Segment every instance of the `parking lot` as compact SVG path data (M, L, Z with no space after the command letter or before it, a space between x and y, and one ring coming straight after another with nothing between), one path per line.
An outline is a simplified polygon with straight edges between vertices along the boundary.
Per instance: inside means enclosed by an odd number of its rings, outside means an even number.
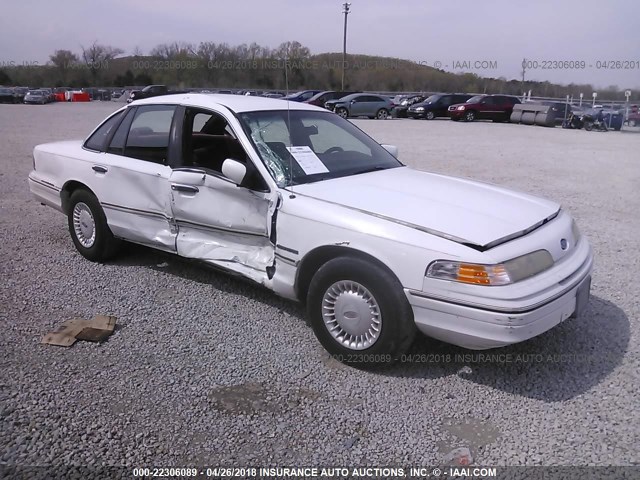
M472 352L420 336L406 361L380 371L369 372L347 367L329 358L306 323L303 309L262 289L170 255L131 245L115 260L102 266L83 259L73 247L65 217L31 199L27 184L33 146L43 142L84 137L110 112L121 107L122 103L94 102L77 104L60 103L43 106L0 105L0 214L2 365L0 376L0 463L157 466L228 465L437 465L456 447L469 447L477 465L638 465L640 457L635 447L638 435L637 390L640 383L640 301L640 127L603 133L485 122L389 120L353 120L379 142L398 145L401 160L415 168L499 184L558 201L570 211L593 246L596 260L590 305L584 318L570 319L538 338L499 350ZM41 336L71 317L90 318L97 313L117 316L117 329L105 344L79 342L69 349L40 345Z

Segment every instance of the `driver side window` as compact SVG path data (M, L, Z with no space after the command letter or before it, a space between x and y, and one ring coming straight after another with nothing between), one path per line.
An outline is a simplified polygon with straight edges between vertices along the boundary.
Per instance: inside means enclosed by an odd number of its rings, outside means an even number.
M262 191L268 188L263 179L252 163L234 131L223 116L215 112L191 107L186 109L183 127L183 159L182 166L198 168L208 171L217 176L222 176L222 166L226 159L232 159L244 164L247 170L242 186L250 189Z
M188 108L185 114L183 152L184 166L190 166L204 168L220 174L222 170L222 164L228 157L246 164L248 159L246 153L225 118L214 112L192 108Z

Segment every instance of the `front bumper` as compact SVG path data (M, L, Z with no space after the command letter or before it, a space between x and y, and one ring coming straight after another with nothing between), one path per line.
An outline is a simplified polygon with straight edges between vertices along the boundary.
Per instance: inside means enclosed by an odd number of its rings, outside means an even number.
M513 312L495 311L457 304L438 299L430 298L425 293L405 289L405 293L412 307L417 328L426 335L455 345L474 350L481 350L505 346L524 341L544 333L568 318L580 316L588 301L591 283L592 257L581 268L576 280L562 294L551 299L542 305L536 306L529 310L519 309Z
M468 110L448 110L449 117L453 119L462 119L467 111Z
M408 118L411 118L422 119L426 117L426 111L422 111L418 112L419 111L414 111L409 110L407 113Z

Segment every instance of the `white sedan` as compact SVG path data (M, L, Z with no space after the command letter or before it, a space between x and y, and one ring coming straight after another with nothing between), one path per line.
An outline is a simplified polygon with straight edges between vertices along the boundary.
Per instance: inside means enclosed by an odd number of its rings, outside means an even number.
M279 295L305 303L314 332L325 349L346 363L380 364L402 357L417 332L470 349L495 348L529 339L582 312L588 302L593 258L587 238L582 237L570 215L554 202L491 185L411 169L398 161L396 147L381 146L351 123L321 108L281 100L227 95L181 94L136 101L109 116L85 141L69 141L38 145L34 150L34 168L29 177L30 190L39 201L67 214L70 234L78 251L89 260L102 262L114 256L122 239L201 261L264 285Z

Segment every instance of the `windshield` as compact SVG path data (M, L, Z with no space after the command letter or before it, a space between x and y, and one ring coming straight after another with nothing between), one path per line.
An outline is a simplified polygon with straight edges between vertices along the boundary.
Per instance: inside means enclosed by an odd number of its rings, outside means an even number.
M477 95L467 100L466 103L468 103L472 104L479 103L484 97L484 95Z
M438 101L440 97L440 95L431 95L422 102L422 103L426 103L428 104L433 103Z
M245 132L253 142L262 160L279 187L283 187L358 174L376 170L400 167L402 164L376 142L350 122L330 112L301 111L297 110L290 111L282 110L243 113L239 116Z

